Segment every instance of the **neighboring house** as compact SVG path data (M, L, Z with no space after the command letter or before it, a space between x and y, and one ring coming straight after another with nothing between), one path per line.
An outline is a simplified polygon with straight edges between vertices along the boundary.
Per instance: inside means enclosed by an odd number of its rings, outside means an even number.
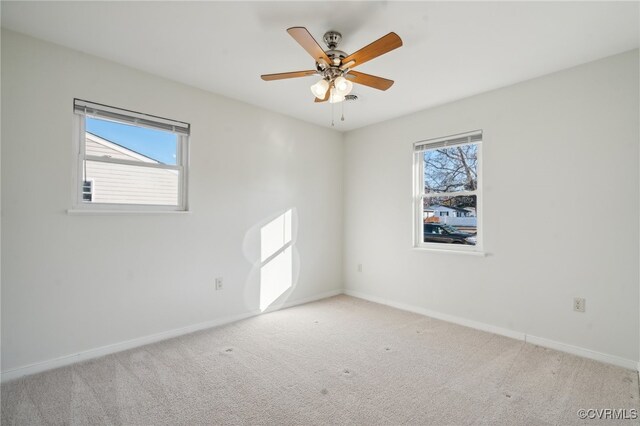
M424 217L476 217L475 208L471 207L463 208L450 207L441 205L432 205L425 208L424 211Z
M176 205L178 198L178 172L174 170L169 170L137 165L130 165L88 160L85 164L85 177L83 187L83 201L98 203L124 203L166 205ZM159 164L160 162L86 131L86 155L132 161L143 163Z
M458 226L477 227L477 221L475 208L471 207L462 208L450 207L436 204L424 208L423 217L425 222L435 222Z

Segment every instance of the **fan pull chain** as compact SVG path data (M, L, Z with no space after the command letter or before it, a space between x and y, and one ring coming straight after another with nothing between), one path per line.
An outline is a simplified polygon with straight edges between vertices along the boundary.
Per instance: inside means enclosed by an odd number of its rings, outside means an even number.
M344 114L344 107L345 101L344 101L342 102L341 103L342 113L341 117L341 121L345 121Z
M335 104L331 103L331 125L332 127L335 126L334 121L334 105Z

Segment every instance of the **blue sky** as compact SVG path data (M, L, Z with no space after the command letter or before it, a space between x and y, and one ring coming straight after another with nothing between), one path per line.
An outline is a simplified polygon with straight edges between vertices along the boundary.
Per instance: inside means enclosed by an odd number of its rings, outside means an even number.
M165 164L176 165L177 135L169 132L134 126L88 117L86 119L86 131L94 134L110 141L161 162Z

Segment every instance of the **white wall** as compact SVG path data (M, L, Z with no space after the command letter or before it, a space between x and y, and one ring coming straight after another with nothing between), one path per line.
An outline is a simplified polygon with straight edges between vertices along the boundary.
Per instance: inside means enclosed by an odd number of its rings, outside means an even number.
M2 31L2 330L2 370L5 371L106 345L195 324L254 311L259 308L259 276L254 262L259 259L259 228L286 210L292 208L297 226L294 248L296 252L295 288L285 297L289 301L311 298L341 288L342 194L342 138L341 134L28 37ZM189 122L192 126L189 214L94 216L67 215L66 210L71 207L72 127L72 105L74 97ZM214 291L214 277L224 277L224 291Z
M639 346L639 247L638 51L632 52L345 134L344 150L340 134L5 30L2 35L2 371L9 370L114 343L249 312L259 308L260 228L291 207L295 225L295 288L284 297L294 302L341 289L342 279L348 291L521 332L637 361ZM73 216L65 213L71 205L71 175L72 99L76 97L186 121L192 123L190 214L157 215ZM484 230L487 258L411 250L411 144L416 141L480 128L484 130ZM621 214L609 233L591 232L599 218L579 214L610 205ZM587 312L581 315L570 310L574 295L587 298ZM212 278L223 275L226 289L215 293ZM540 226L521 232L526 221Z
M638 361L639 335L638 208L639 194L639 148L638 53L637 50L351 132L346 135L345 158L344 280L347 290L390 302L428 310L595 351L632 361ZM478 129L484 129L484 239L487 257L412 250L412 142ZM586 298L586 313L572 312L572 301L574 296ZM601 212L608 210L616 211L616 220ZM357 263L363 264L363 272L357 273Z

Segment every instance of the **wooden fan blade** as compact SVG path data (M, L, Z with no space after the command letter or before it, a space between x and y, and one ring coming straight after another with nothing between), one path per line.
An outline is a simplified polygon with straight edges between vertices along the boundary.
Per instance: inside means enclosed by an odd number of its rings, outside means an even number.
M391 32L347 57L342 60L342 64L346 64L350 61L355 61L355 64L350 67L351 68L361 65L366 62L395 49L402 46L402 41L396 33Z
M371 87L380 90L386 90L390 88L394 83L394 81L387 79L363 73L354 71L350 71L346 76L351 82Z
M327 63L331 63L331 61L324 51L308 31L305 27L293 27L286 30L309 54L313 57L316 62L321 58L325 60Z
M326 93L324 98L323 99L317 98L315 98L314 102L319 103L328 101L329 99L331 89L328 89Z
M302 77L313 75L318 72L314 70L308 70L306 71L301 71L281 73L271 74L262 75L261 78L266 81L270 81L277 80L293 78Z

